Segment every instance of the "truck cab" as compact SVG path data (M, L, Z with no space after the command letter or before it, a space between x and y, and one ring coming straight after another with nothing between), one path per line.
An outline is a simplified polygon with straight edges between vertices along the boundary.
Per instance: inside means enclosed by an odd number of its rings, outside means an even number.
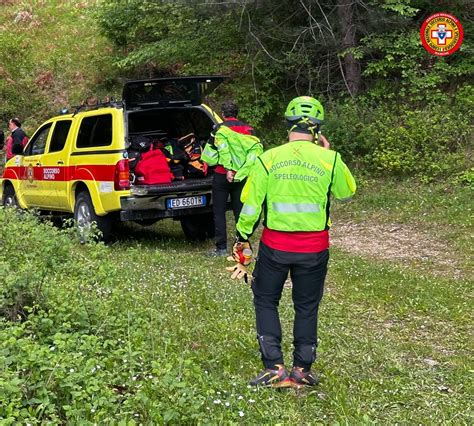
M192 239L202 239L213 236L212 199L212 173L198 178L186 176L166 183L150 184L139 183L130 166L133 140L142 137L158 140L177 139L185 135L192 135L200 147L208 140L213 126L221 121L220 117L206 105L202 104L203 96L224 80L222 76L186 77L130 81L124 85L122 101L78 108L75 112L54 117L42 124L35 132L21 155L17 155L6 163L0 186L3 204L54 212L60 214L73 214L79 228L87 231L95 221L105 240L109 238L113 223L119 221L133 221L143 224L149 224L164 218L180 220L185 235Z

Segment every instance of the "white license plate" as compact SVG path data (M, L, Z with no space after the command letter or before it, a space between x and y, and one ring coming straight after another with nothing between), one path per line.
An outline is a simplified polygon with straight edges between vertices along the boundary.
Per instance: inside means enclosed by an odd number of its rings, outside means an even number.
M181 198L177 198L167 199L167 208L170 209L191 208L196 207L205 206L206 202L206 197L203 195L199 196L187 197Z

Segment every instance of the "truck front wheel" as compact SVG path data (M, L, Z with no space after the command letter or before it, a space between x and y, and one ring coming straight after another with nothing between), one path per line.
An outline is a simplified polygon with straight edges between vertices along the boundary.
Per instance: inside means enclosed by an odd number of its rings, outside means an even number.
M74 216L80 239L82 243L89 241L92 237L93 223L96 223L96 227L100 232L100 239L106 242L111 239L112 223L110 217L104 216L98 216L95 212L92 201L88 192L83 191L77 194L74 211Z
M5 188L3 198L3 206L6 207L11 207L16 208L18 207L18 203L15 192L14 188L10 185L7 185Z

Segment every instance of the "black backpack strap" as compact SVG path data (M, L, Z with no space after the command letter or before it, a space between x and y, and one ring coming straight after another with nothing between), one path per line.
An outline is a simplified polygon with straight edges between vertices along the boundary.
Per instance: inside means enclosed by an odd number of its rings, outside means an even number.
M325 230L329 230L329 224L328 226L329 221L330 207L330 199L331 189L334 177L335 167L338 154L336 151L335 155L332 169L331 174L331 179L328 188L327 194L326 215L326 219Z
M211 132L208 142L209 143L214 147L215 147L215 135L216 133L223 124L224 126L224 122L219 123L215 124Z

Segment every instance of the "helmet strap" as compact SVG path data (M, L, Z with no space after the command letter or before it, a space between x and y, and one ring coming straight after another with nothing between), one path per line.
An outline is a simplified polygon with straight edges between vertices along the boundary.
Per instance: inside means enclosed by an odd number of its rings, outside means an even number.
M315 138L317 139L317 134L319 129L319 125L316 124L316 125L308 121L304 120L303 122L303 120L296 123L292 122L288 122L289 126L288 134L294 131L300 133L306 134L310 134Z

